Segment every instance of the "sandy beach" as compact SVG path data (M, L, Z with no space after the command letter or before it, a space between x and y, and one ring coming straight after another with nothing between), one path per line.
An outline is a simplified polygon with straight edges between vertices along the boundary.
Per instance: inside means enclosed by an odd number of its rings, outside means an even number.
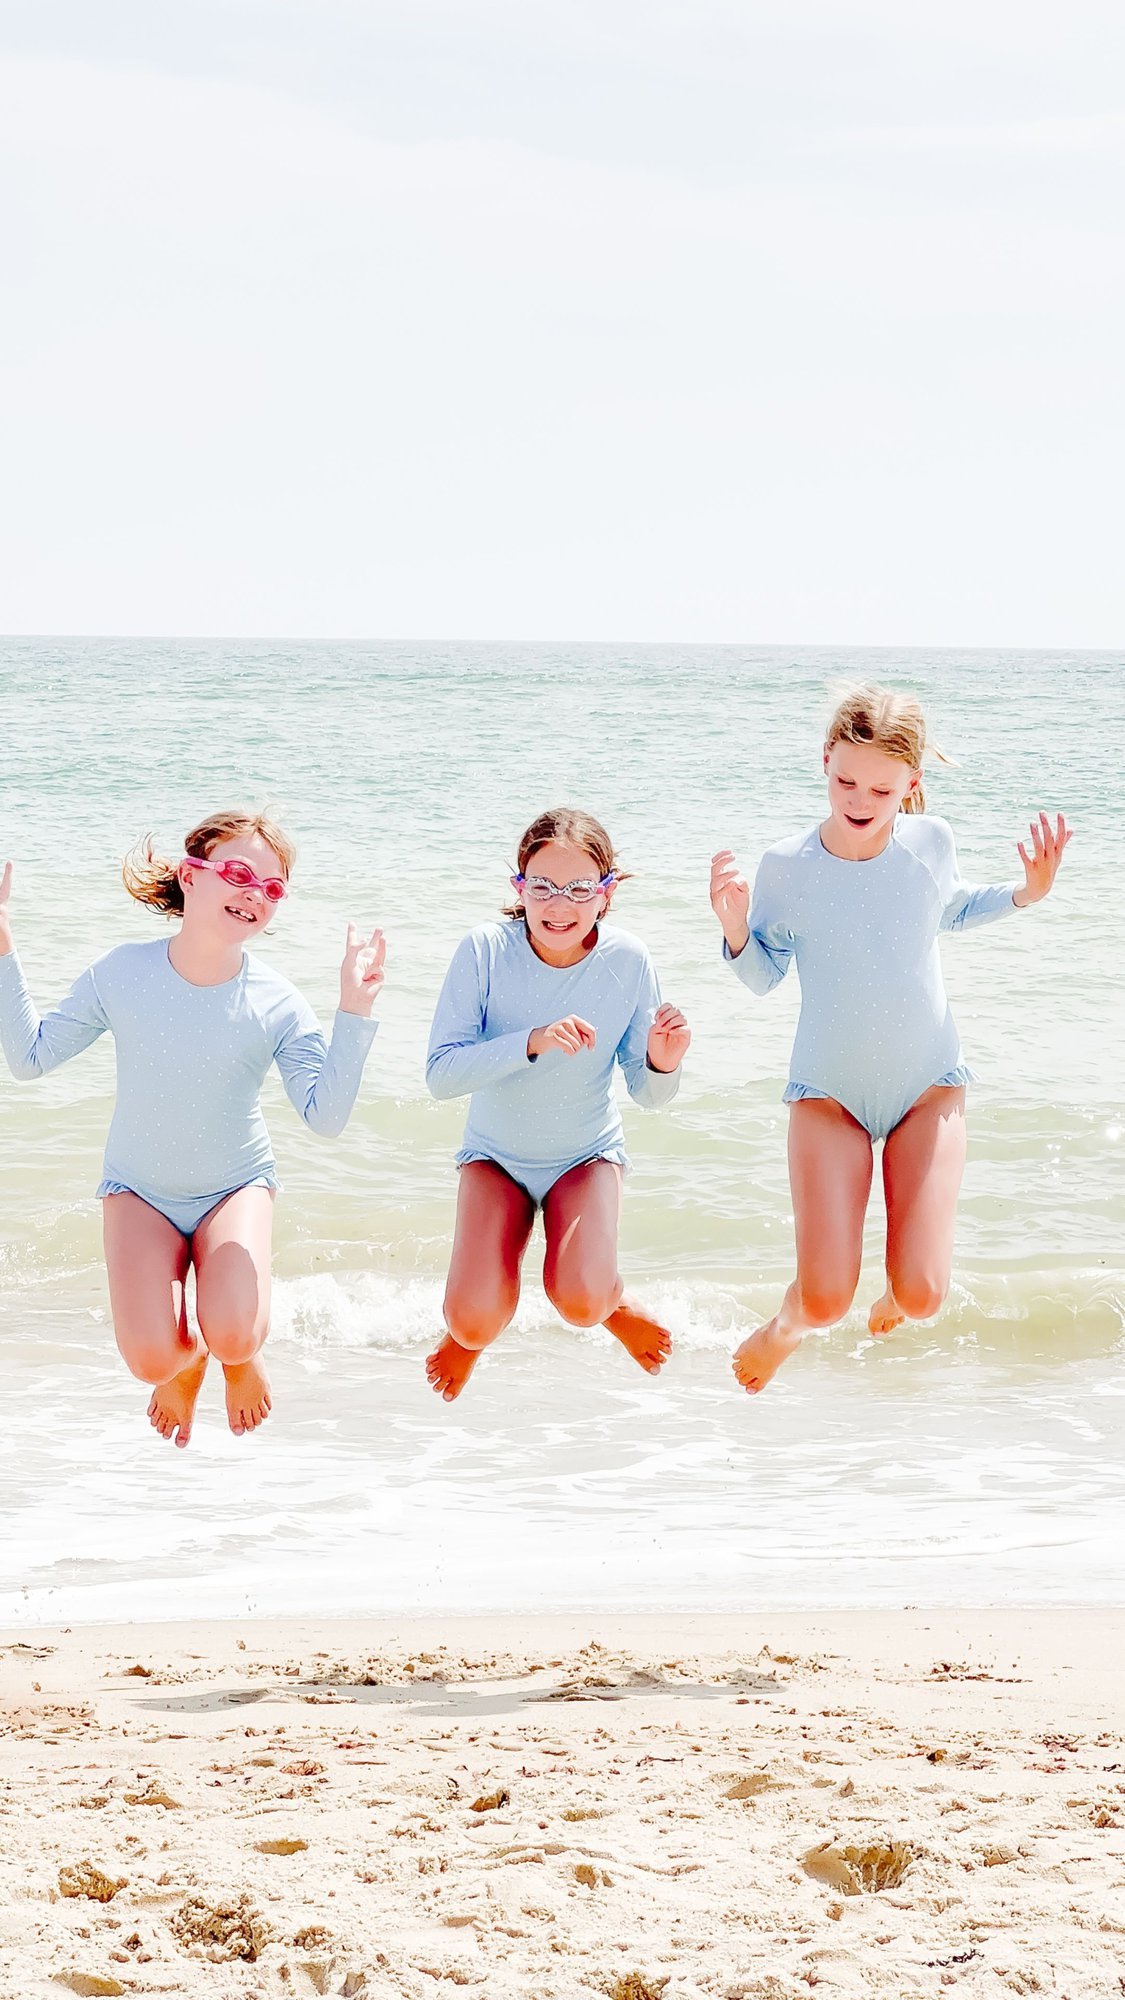
M337 1995L402 2000L464 1988L501 2000L798 1998L809 1993L1105 1996L1121 1992L1125 1965L1125 1759L1120 1668L1125 1612L841 1613L821 1617L508 1619L129 1626L7 1633L0 1649L2 2000L42 1994Z

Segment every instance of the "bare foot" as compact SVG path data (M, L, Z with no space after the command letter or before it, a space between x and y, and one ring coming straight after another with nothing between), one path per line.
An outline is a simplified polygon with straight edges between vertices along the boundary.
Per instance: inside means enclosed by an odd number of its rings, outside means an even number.
M651 1374L657 1374L668 1358L672 1347L672 1337L665 1328L623 1299L617 1309L604 1323L642 1368Z
M868 1319L869 1331L878 1338L890 1333L903 1323L906 1317L895 1298L889 1283L885 1292L871 1307Z
M151 1424L166 1441L174 1438L177 1448L183 1449L189 1442L194 1414L209 1359L208 1350L201 1343L199 1351L183 1370L166 1383L159 1385L154 1389L147 1412Z
M768 1384L781 1365L802 1341L803 1332L782 1330L776 1317L749 1337L736 1349L732 1364L736 1379L750 1394L757 1394Z
M463 1348L448 1332L435 1351L426 1360L426 1373L431 1386L447 1401L453 1401L461 1392L480 1356L480 1351Z
M238 1437L261 1426L269 1416L272 1406L268 1379L259 1353L243 1364L224 1365L225 1390L228 1419L232 1433Z

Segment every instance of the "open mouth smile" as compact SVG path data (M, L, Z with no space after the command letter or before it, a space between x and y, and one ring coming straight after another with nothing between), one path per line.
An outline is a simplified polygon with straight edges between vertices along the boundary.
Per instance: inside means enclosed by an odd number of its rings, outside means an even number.
M238 921L250 926L256 925L258 918L256 913L231 906L224 906L226 914Z

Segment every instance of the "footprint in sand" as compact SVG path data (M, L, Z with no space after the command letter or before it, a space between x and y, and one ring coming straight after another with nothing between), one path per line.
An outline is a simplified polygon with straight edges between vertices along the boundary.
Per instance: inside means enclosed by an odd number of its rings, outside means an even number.
M54 1975L54 1982L64 1987L74 1994L81 1996L123 1996L127 1990L118 1980L108 1976L75 1972L66 1972Z
M170 1919L170 1929L177 1940L185 1949L201 1953L214 1962L226 1960L256 1961L270 1940L270 1926L243 1894L235 1901L212 1905L201 1897L190 1897Z
M182 1810L182 1803L173 1797L158 1781L152 1780L144 1793L126 1793L125 1802L132 1806L153 1807L168 1810Z
M86 1898L102 1903L109 1903L127 1884L127 1878L111 1878L87 1858L77 1864L60 1868L58 1879L59 1893L66 1898Z
M902 1841L883 1844L874 1843L863 1848L849 1846L840 1848L826 1842L812 1849L803 1858L802 1865L807 1875L848 1896L877 1892L899 1886L916 1857L915 1851Z

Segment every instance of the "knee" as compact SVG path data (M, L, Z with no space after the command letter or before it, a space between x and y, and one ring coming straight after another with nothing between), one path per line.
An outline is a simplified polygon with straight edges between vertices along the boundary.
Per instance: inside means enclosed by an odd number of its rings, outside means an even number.
M603 1323L614 1311L620 1291L620 1284L615 1276L611 1283L578 1275L553 1274L544 1278L544 1287L548 1297L561 1317L570 1324L582 1327L592 1327Z
M489 1345L509 1323L515 1311L516 1300L504 1298L489 1300L462 1297L455 1293L446 1293L444 1315L448 1330L458 1345L470 1351L481 1351Z
M261 1347L267 1329L254 1318L234 1315L200 1316L200 1329L207 1347L214 1359L226 1366L236 1366L251 1360Z
M924 1273L892 1274L892 1288L896 1301L907 1317L917 1320L931 1319L941 1310L949 1288Z
M152 1386L159 1386L170 1380L187 1365L187 1354L170 1347L168 1343L143 1338L134 1342L124 1338L118 1333L118 1347L131 1373L136 1379Z
M855 1285L829 1281L818 1281L810 1283L801 1282L800 1299L802 1316L811 1326L829 1326L843 1318L850 1308L855 1292Z

